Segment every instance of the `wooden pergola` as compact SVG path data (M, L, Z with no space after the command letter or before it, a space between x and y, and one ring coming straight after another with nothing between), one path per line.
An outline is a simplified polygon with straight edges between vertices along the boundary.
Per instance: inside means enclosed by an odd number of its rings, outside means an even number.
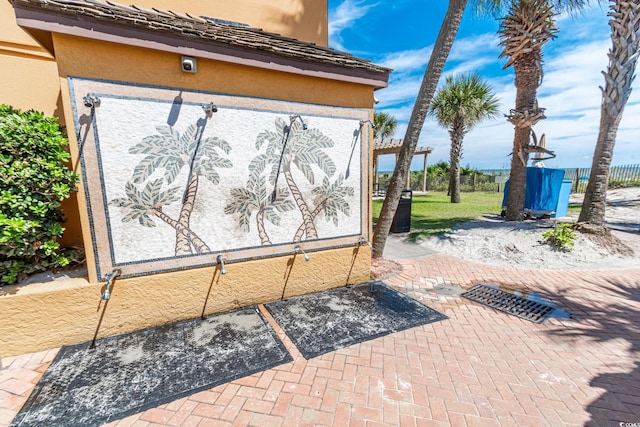
M378 191L378 155L395 154L396 158L396 161L402 145L403 139L391 139L389 140L374 140L373 162L374 174L374 191ZM422 192L426 191L426 177L427 161L428 155L434 150L430 147L417 146L414 155L424 155L423 170L423 177ZM407 175L406 188L410 188L410 174Z

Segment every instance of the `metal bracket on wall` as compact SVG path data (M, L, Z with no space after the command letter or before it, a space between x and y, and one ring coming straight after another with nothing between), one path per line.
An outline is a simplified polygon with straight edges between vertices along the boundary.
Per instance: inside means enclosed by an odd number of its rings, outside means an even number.
M218 111L217 107L213 102L209 102L211 103L202 106L202 108L209 119L210 117L211 119L212 114Z
M87 94L87 95L83 97L84 106L92 108L99 107L101 103L101 101L99 97L95 95L91 94Z

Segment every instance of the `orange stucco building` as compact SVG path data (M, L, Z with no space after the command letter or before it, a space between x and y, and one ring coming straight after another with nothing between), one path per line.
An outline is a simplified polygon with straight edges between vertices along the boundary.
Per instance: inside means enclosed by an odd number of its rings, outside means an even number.
M0 75L12 84L3 86L0 101L22 109L36 109L59 118L68 128L73 167L83 176L77 197L64 206L68 219L66 243L83 243L87 255L88 277L16 287L0 297L0 307L8 320L0 324L1 357L67 344L240 307L369 280L370 254L366 241L371 232L370 205L371 134L362 126L371 116L375 90L386 86L390 70L327 48L327 0L242 0L231 2L191 2L139 0L136 7L94 2L51 0L16 0L0 4ZM331 120L338 115L343 127L356 126L344 144L334 137L335 163L348 160L346 177L352 170L351 212L355 212L349 231L318 224L328 237L317 239L307 227L305 239L284 237L278 242L279 229L270 224L273 243L262 236L262 244L234 243L248 237L228 225L218 250L199 253L194 245L190 256L159 255L152 259L128 261L125 243L115 241L113 229L121 226L120 213L107 199L110 191L107 161L101 155L109 135L99 133L110 123L104 109L86 101L90 93L101 93L104 106L125 99L127 107L143 101L151 109L169 105L178 90L193 111L212 96L224 117L249 117L248 124L280 115L292 117L286 135L287 139L296 119L313 121L323 132L341 134ZM221 209L228 199L227 193L206 183L199 190L211 193L194 212ZM117 268L123 275L114 282L109 304L98 304L108 276ZM243 165L256 137L247 137L247 149L231 151L231 162ZM245 168L230 168L229 182L245 182ZM312 256L312 262L301 264L295 256L301 243ZM204 219L193 229L206 236L210 229ZM185 70L184 59L193 59L198 70ZM83 127L88 116L98 131L88 132ZM228 263L224 278L219 265L221 254ZM138 224L129 234L149 231ZM308 180L311 169L302 169ZM330 169L328 178L339 175ZM97 168L86 167L94 160ZM217 122L221 128L229 119Z

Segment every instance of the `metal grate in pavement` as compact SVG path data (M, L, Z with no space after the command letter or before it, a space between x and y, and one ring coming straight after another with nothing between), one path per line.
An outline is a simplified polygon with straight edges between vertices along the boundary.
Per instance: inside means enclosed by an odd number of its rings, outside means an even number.
M460 295L467 299L512 315L537 323L541 323L556 309L553 306L519 296L494 287L482 284L476 284Z

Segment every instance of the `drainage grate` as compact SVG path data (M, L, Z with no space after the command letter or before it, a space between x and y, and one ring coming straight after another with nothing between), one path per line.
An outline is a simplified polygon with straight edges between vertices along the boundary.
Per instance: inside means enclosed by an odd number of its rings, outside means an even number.
M536 301L524 298L502 290L489 286L478 283L460 295L470 300L504 312L536 323L541 323L556 309L553 306Z

